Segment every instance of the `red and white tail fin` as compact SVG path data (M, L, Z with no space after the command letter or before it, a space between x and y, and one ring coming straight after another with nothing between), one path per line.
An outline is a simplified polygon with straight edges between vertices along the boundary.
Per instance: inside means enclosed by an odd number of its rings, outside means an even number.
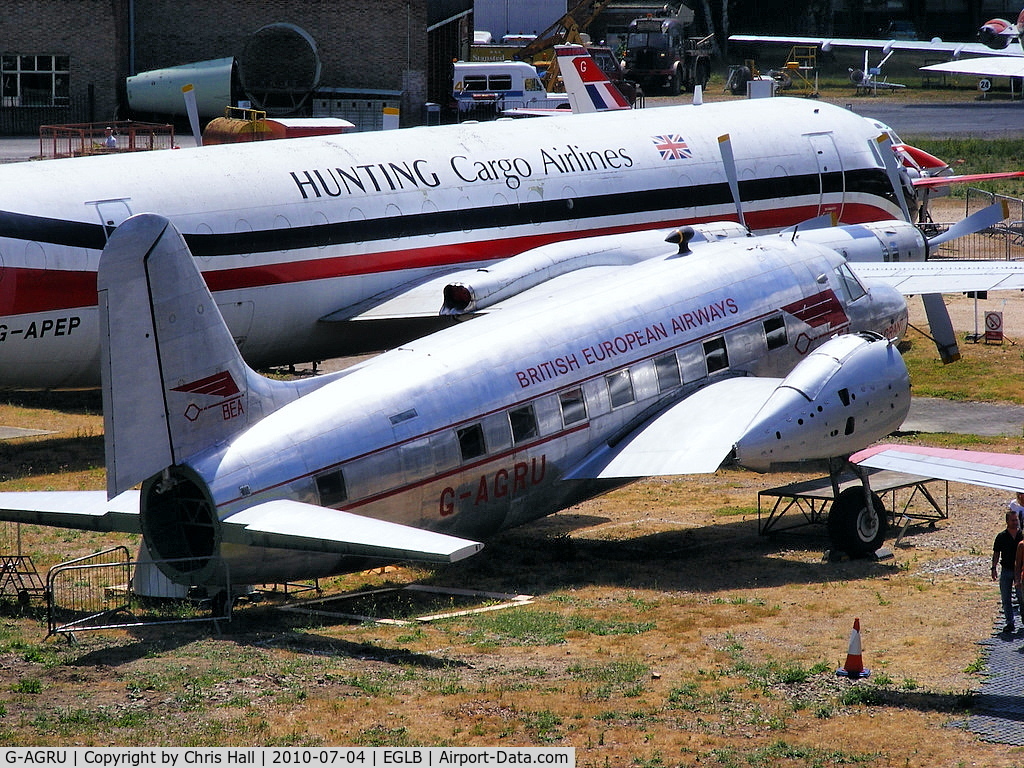
M559 69L573 112L577 114L630 109L630 104L620 91L607 77L582 45L555 45L555 51Z
M310 385L266 379L252 371L244 361L182 236L167 219L153 214L140 214L127 219L114 232L101 256L97 276L101 325L101 367L108 495L114 496L219 441L226 440L300 394Z

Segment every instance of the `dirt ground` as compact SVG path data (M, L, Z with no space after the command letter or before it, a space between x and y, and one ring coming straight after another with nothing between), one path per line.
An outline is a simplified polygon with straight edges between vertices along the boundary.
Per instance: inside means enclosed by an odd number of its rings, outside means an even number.
M45 641L40 612L0 605L0 745L161 745L575 746L580 766L824 766L854 764L902 767L1024 765L1024 749L983 742L962 726L983 678L979 642L994 635L999 592L988 576L992 540L1001 526L1006 494L954 484L948 487L949 520L913 527L890 559L828 561L823 526L806 527L768 537L759 535L759 491L816 473L764 475L730 469L708 477L646 480L497 538L477 557L437 571L410 569L356 575L322 585L332 591L411 582L534 596L529 606L409 626L327 620L278 611L280 592L239 610L219 631L204 625L84 633ZM0 490L102 486L102 422L93 399L86 396L19 398L0 406L0 424L58 429L56 435L0 443ZM23 545L41 567L106 546L110 537L24 527ZM856 684L839 678L855 618L860 618L864 662L873 676ZM1004 311L1007 336L1024 339L1024 297L988 301ZM973 328L974 301L954 297L951 311L958 334ZM1019 439L992 439L979 445L1019 451Z

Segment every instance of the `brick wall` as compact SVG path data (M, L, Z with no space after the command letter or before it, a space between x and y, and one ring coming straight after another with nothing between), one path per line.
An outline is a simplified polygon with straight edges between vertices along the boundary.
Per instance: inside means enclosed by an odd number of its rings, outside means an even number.
M403 90L403 84L420 83L419 92L407 94L410 103L421 104L426 100L425 79L427 64L426 0L364 0L360 3L325 0L272 0L256 3L239 3L235 0L176 0L136 0L136 70L142 71L226 56L242 57L252 35L267 24L287 23L302 29L314 40L322 66L320 86ZM188 28L167 21L179 20L188 18Z
M66 122L102 121L117 118L117 105L126 103L124 80L131 73L229 56L242 57L253 34L268 24L287 23L302 29L314 40L322 66L320 85L327 88L336 87L403 90L403 125L420 121L422 105L428 98L428 78L437 68L428 66L427 0L265 0L247 3L227 0L5 0L0 5L1 52L69 55L71 63L70 85L73 105L95 104L90 112L85 105L67 112ZM129 8L134 6L134 29L129 26ZM129 71L132 49L134 53L134 71Z
M65 55L70 57L69 86L72 106L64 110L40 109L37 122L50 122L55 117L68 116L67 122L98 121L111 120L116 117L117 94L119 79L119 41L115 19L122 6L122 0L77 0L73 3L32 0L4 0L0 5L0 27L4 32L0 45L0 53L28 55ZM1 108L5 113L18 112L23 131L34 132L32 114L34 107ZM13 115L7 114L3 124L10 127Z

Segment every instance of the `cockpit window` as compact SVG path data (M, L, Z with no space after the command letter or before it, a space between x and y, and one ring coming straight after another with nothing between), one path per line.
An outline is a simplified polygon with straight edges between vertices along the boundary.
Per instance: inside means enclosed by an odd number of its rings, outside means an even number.
M844 263L834 269L848 301L855 301L868 293L850 268L848 264Z

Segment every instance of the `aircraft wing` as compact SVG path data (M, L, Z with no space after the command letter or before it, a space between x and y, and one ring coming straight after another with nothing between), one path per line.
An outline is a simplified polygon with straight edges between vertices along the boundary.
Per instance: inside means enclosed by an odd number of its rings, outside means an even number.
M663 411L614 444L604 444L568 475L566 479L602 479L685 474L711 473L716 471L782 380L773 378L744 377L727 379L709 385Z
M1007 48L999 50L990 48L982 43L970 42L946 42L936 39L928 41L814 37L796 37L749 35L731 35L728 41L742 43L779 44L817 46L827 51L834 47L896 51L943 54L955 57L967 54L972 56L1011 57L1022 57L1024 53L1019 45L1011 44Z
M139 491L127 491L108 501L106 491L62 491L58 492L0 492L0 520L84 530L141 533L139 509Z
M338 510L285 499L258 504L229 516L222 521L224 541L251 546L269 547L397 560L410 560L437 563L455 562L479 552L484 545L474 541Z
M532 288L572 290L595 274L596 270L631 265L644 260L672 255L673 247L667 244L663 230L639 230L628 233L584 238L540 246L510 257L489 263L476 269L455 270L408 283L388 292L322 317L323 322L436 319L439 315L472 314L496 308L499 303L522 300ZM446 307L446 287L462 285L471 299L467 306L457 309ZM700 234L697 242L709 240L709 234Z
M1024 264L1009 262L960 262L956 263L924 262L870 263L862 262L852 262L848 265L861 278L867 282L883 282L906 295L932 294L1024 289Z
M994 51L989 51L994 57L960 59L942 63L921 67L921 71L950 73L972 75L980 77L1024 77L1024 56L1019 52L1012 54L1001 53L1001 57Z
M864 466L901 472L1011 491L1024 491L1024 456L954 449L946 449L904 445L884 444L866 449L852 455L850 461Z
M451 280L451 273L442 273L431 277L399 286L387 293L378 295L358 304L346 307L320 318L321 322L336 322L405 319L419 319L436 318L440 313L443 303L443 292L445 287Z

